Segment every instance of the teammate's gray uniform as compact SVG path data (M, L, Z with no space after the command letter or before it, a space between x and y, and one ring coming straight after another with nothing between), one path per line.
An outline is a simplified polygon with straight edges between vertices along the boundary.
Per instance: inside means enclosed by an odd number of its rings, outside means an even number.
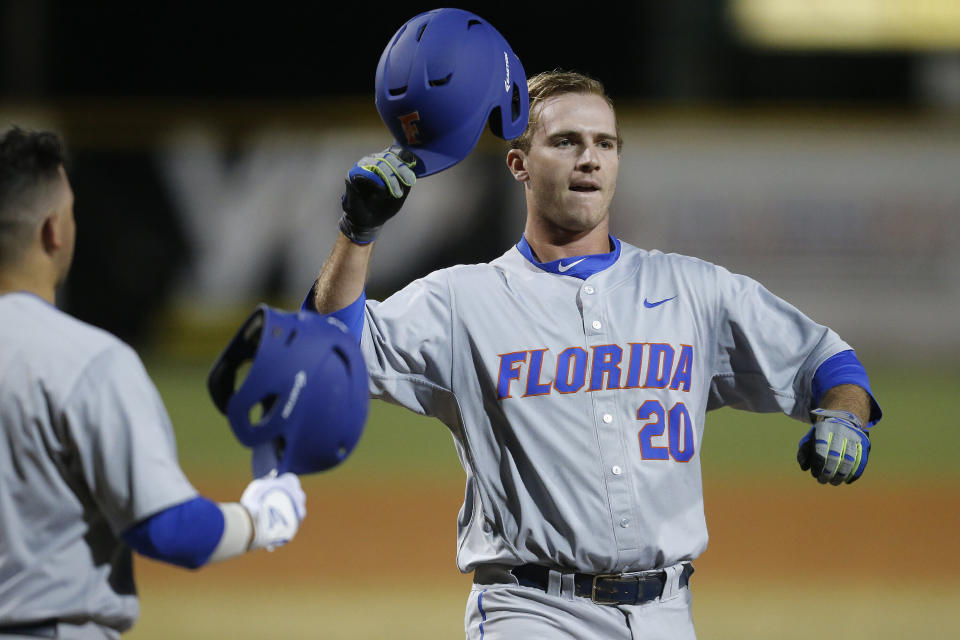
M818 325L750 279L697 259L641 250L622 242L618 260L584 280L542 270L514 248L490 264L451 267L414 282L383 302L367 302L362 343L371 376L371 394L442 420L452 431L467 478L465 501L458 521L458 566L464 572L479 568L478 575L497 576L496 566L531 563L591 574L667 568L675 578L679 563L695 559L707 546L699 459L706 410L726 405L757 411L781 411L808 423L813 373L827 358L850 347L828 328ZM507 593L479 584L467 608L467 630L471 637L494 637L482 605ZM692 636L687 589L677 590L675 580L669 594L687 598L664 628L664 638ZM566 598L579 616L591 606L605 616L639 615L644 606L600 607L582 598ZM547 594L507 584L514 594L526 589L527 600L512 607L535 607ZM583 627L604 638L597 618Z
M116 637L132 625L139 611L133 580L131 552L119 537L126 528L153 514L198 495L178 465L173 433L163 403L134 351L110 334L80 322L29 293L12 293L0 296L0 514L0 626L47 620L61 621L60 638Z

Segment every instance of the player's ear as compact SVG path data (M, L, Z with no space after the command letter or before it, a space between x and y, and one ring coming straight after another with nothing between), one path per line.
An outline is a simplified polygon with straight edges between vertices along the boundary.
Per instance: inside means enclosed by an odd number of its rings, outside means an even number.
M516 180L521 183L529 181L529 175L526 168L526 157L524 152L519 149L512 149L507 153L506 160L506 164Z
M66 248L68 254L72 255L75 236L75 224L72 211L73 201L73 194L63 167L58 168L59 178L50 185L49 198L41 201L48 207L39 228L40 242L43 249L49 256Z
M43 220L40 226L40 238L41 244L44 250L48 255L52 255L62 247L65 241L62 221L60 219L61 214L56 211L50 211Z

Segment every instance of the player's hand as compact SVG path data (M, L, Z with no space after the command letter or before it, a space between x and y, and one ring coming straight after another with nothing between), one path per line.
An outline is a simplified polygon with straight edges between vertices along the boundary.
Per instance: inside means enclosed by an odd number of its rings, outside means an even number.
M363 157L349 171L345 182L346 186L341 202L344 213L339 222L340 231L356 244L367 244L374 240L381 226L399 211L416 179L413 169L417 162L416 157L409 151L395 145L379 153Z
M250 513L253 524L254 534L249 549L265 548L270 551L291 541L296 533L302 520L306 514L306 498L297 475L288 472L278 476L273 472L268 475L254 480L248 485L241 497L240 502Z
M843 482L852 483L860 477L866 466L871 445L867 432L863 427L860 418L851 412L820 409L816 409L811 412L817 421L807 434L800 440L797 458L802 470L808 470L822 484L830 483L837 486Z

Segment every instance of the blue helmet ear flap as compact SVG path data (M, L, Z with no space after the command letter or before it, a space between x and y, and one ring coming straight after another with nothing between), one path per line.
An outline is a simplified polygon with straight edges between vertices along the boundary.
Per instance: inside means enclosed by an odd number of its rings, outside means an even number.
M244 323L214 364L208 378L208 389L215 405L227 418L235 437L246 446L254 448L254 473L259 476L274 467L279 472L310 473L332 468L347 458L358 442L367 418L369 400L366 368L357 340L338 324L316 313L285 313L260 304Z

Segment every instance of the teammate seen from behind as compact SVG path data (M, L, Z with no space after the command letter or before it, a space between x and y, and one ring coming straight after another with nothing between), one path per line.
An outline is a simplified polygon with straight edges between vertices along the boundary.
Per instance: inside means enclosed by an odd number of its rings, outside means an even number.
M61 142L55 134L11 128L0 139L0 455L0 637L115 638L133 625L139 610L133 579L131 548L149 557L190 568L236 556L250 550L286 544L293 538L305 513L305 497L296 475L290 473L253 480L237 503L217 503L198 495L178 465L173 432L163 403L135 352L112 335L69 316L54 307L55 290L68 274L75 243L74 197L65 169Z
M400 207L415 181L411 151L396 147L363 159L349 171L341 232L305 305L339 318L354 331L367 358L371 395L439 419L451 429L466 476L466 496L458 521L458 566L475 576L464 619L467 638L694 639L689 583L693 562L707 547L699 456L707 411L723 406L762 412L779 411L813 426L800 443L799 462L822 483L852 482L862 474L870 448L866 429L881 417L864 370L848 343L750 279L695 258L640 249L610 235L609 218L623 145L613 105L598 81L577 73L553 71L529 79L530 117L526 132L512 143L505 163L526 196L526 224L519 242L489 264L462 265L436 271L380 302L365 299L365 279L376 233Z

